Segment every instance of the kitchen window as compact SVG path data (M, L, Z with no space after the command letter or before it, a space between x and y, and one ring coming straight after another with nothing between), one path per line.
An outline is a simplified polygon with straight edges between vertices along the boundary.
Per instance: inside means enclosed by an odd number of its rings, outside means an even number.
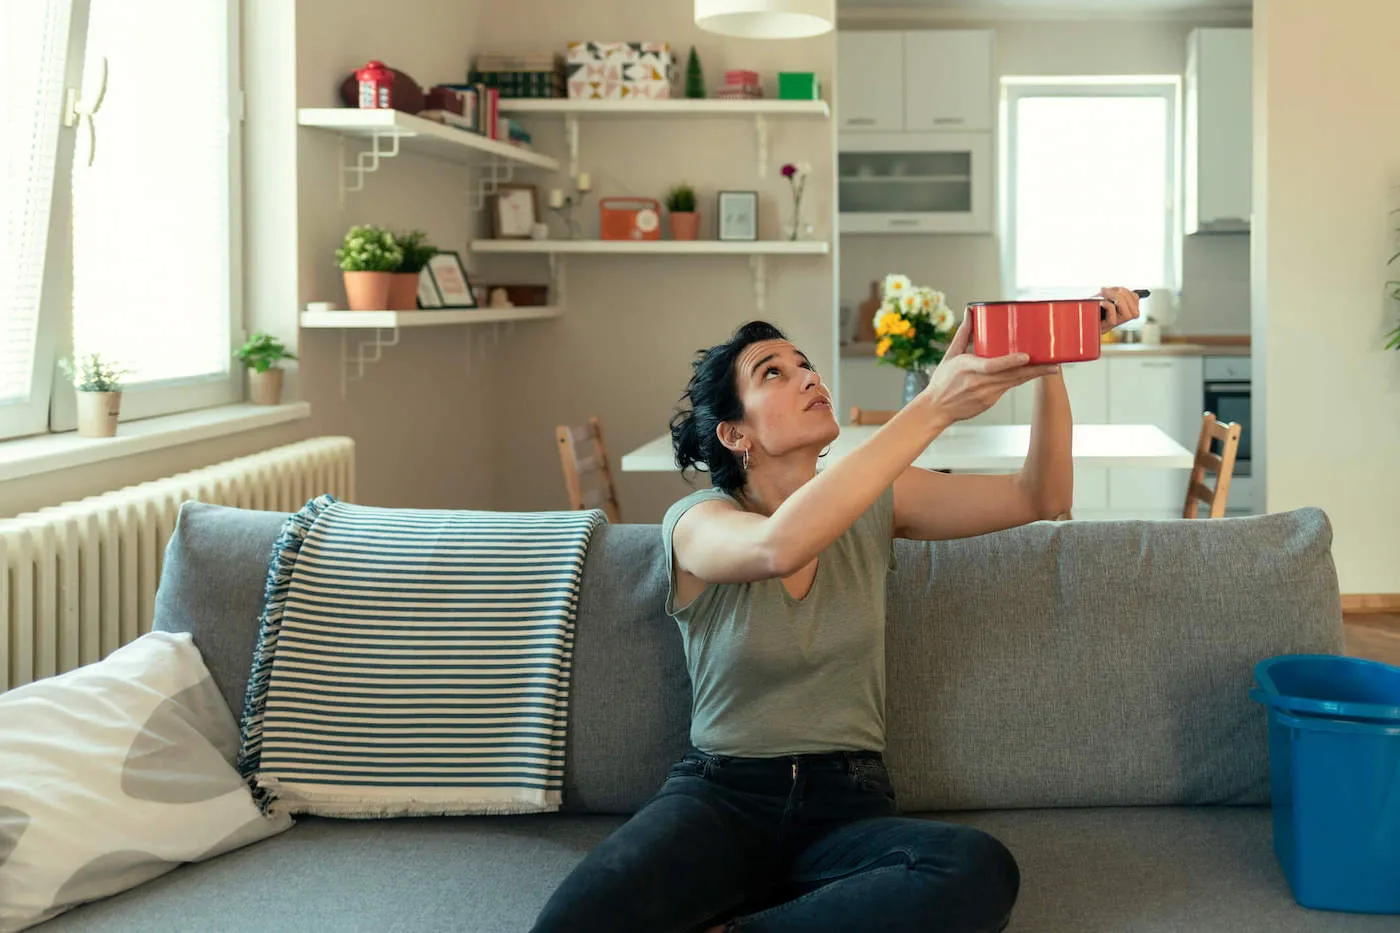
M75 428L75 392L56 366L57 359L99 353L128 370L121 416L127 420L234 402L241 398L240 372L230 357L242 317L239 283L241 96L238 77L238 0L29 0L0 4L0 43L10 81L3 106L6 126L0 145L0 439Z
M1004 287L1015 298L1089 295L1108 284L1171 290L1178 288L1180 251L1177 218L1179 168L1177 150L1181 80L1177 76L1097 78L1003 78L1002 238Z

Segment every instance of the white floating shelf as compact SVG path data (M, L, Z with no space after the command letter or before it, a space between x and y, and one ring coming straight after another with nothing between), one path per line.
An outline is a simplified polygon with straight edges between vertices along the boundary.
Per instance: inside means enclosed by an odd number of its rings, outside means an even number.
M827 255L831 245L824 241L788 241L784 240L728 241L700 240L693 241L577 240L533 240L490 239L472 241L470 248L475 253L547 254L679 255Z
M510 181L518 168L558 171L559 164L556 160L525 149L458 128L394 110L343 108L303 108L298 111L298 125L334 132L342 137L339 180L339 197L343 206L346 193L363 190L366 176L378 170L382 161L407 152L459 164L476 166L472 210L480 209L501 184ZM352 155L344 152L343 139L363 139L368 145Z
M506 162L554 171L560 167L556 160L519 147L464 130L395 110L340 108L301 108L298 113L299 125L333 131L348 137L369 139L395 137L401 150L459 163Z
M563 308L555 306L395 311L307 311L300 314L300 327L320 329L391 329L411 327L485 324L535 320L561 317Z
M518 115L541 114L619 117L736 117L751 118L755 116L830 118L830 108L826 101L760 99L750 100L699 99L634 100L554 99L501 99L499 112Z

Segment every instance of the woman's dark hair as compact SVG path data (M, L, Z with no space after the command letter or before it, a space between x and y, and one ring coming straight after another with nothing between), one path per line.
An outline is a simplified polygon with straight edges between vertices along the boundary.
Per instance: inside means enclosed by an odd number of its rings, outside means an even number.
M710 474L712 486L733 494L744 487L745 479L741 458L724 446L717 437L717 427L723 422L740 420L744 413L735 375L736 362L745 348L757 342L787 339L774 325L761 321L752 321L741 326L727 342L699 351L692 364L694 372L681 399L690 401L690 409L678 409L670 423L675 459L682 471L697 469L703 463Z

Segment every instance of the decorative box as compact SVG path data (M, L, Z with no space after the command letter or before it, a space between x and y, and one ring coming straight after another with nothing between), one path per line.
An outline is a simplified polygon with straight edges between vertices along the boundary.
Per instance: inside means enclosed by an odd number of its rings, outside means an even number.
M678 72L674 55L668 43L630 42L574 42L569 44L566 62L568 98L575 99L669 99Z
M779 72L779 99L790 100L821 100L820 83L814 73L808 72Z

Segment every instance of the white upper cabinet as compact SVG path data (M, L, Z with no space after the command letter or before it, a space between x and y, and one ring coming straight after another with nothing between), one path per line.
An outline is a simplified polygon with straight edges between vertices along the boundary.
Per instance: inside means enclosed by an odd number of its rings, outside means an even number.
M993 33L989 30L926 30L903 33L903 93L904 129L908 131L991 131L993 118Z
M1185 85L1185 233L1248 231L1252 201L1252 30L1248 28L1204 28L1191 31L1188 40L1188 58Z
M842 31L837 34L838 71L837 84L837 120L840 131L862 131L889 132L904 130L904 81L902 32L870 31L852 32Z

